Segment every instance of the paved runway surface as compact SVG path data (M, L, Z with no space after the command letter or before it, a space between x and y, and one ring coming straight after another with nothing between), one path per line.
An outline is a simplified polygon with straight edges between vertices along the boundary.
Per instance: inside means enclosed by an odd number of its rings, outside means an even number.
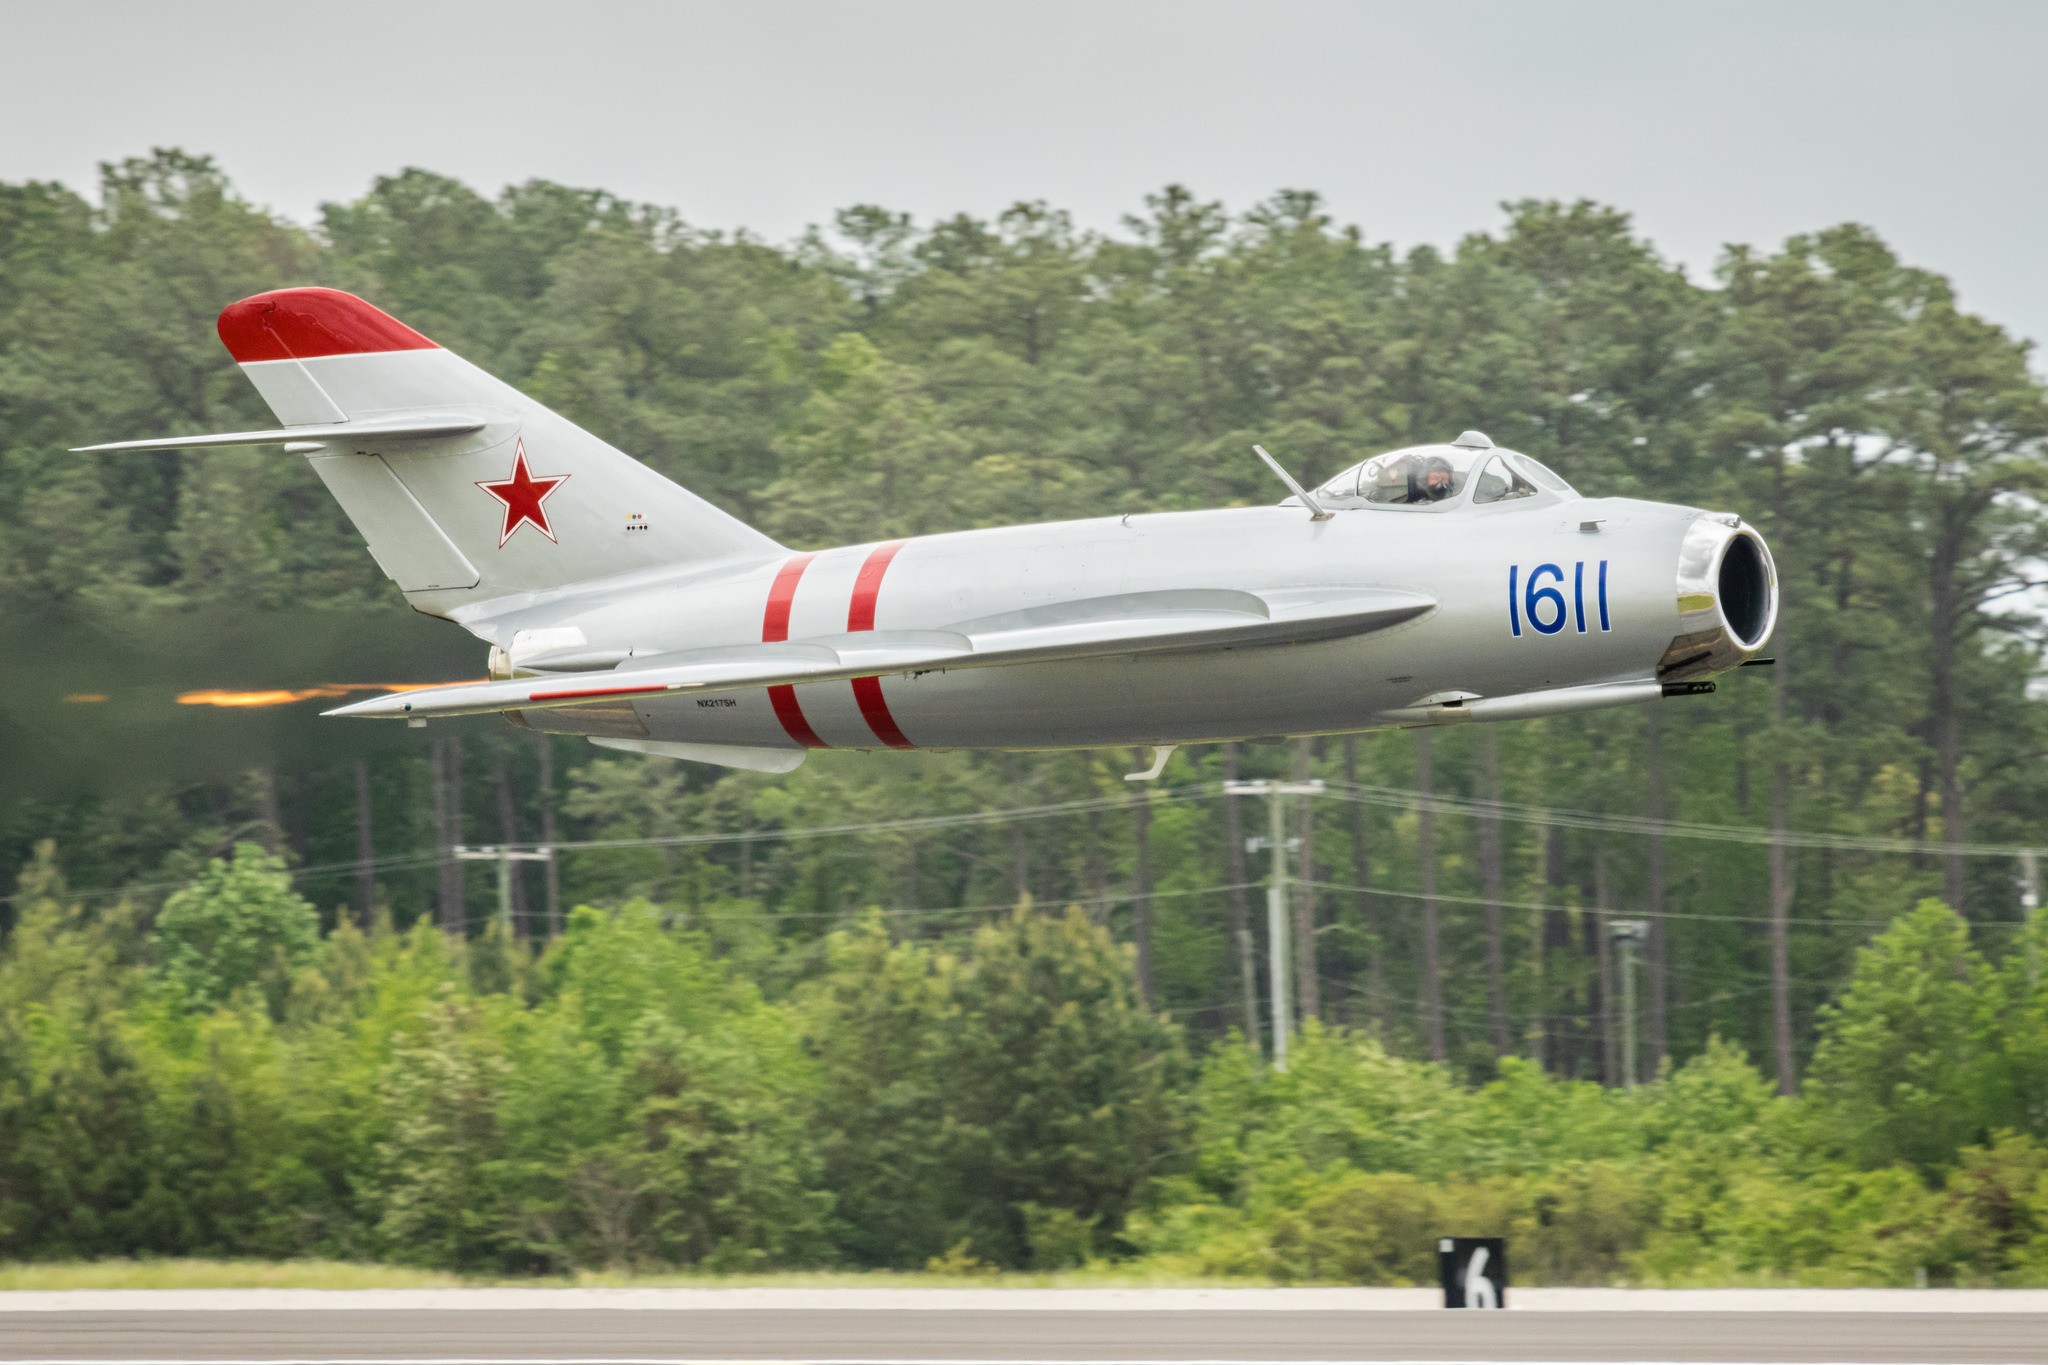
M1456 1313L1415 1307L1417 1292L1294 1291L1115 1291L1094 1297L989 1293L845 1296L846 1291L790 1295L478 1290L420 1294L0 1295L0 1362L714 1362L1096 1362L1534 1362L1955 1362L2048 1365L2048 1313L2034 1294L1927 1297L1920 1312L1899 1297L1628 1294L1536 1290L1521 1311ZM1746 1311L1745 1301L1778 1311Z
M221 1312L11 1313L0 1319L0 1360L313 1361L358 1360L597 1361L1292 1361L2048 1362L2048 1314L1653 1313L1239 1312L1168 1313L879 1311L624 1311L571 1309L523 1312L302 1310Z

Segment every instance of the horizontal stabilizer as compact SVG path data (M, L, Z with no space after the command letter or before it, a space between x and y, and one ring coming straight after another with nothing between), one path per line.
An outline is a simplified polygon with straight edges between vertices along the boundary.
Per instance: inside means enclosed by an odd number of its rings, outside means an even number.
M448 437L479 431L487 423L481 418L456 414L418 414L408 416L289 427L257 431L125 441L74 448L79 453L122 451L241 447L302 442L346 441L369 436L382 440Z
M921 631L865 631L792 641L650 656L608 672L533 677L432 688L377 697L332 710L326 715L408 719L564 707L683 694L832 681L874 676L1240 646L1294 644L1379 631L1423 615L1436 605L1430 596L1395 589L1332 587L1267 591L1181 590L1124 594L1056 603Z

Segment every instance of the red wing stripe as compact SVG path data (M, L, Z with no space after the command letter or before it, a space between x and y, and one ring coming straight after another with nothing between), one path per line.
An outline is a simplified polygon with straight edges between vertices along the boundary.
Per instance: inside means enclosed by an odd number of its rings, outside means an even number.
M883 579L890 564L905 542L899 540L878 546L871 552L859 570L849 606L848 632L861 632L874 630L877 602ZM879 741L891 748L910 749L915 747L895 721L887 703L879 676L852 679L853 693L862 715Z
M763 641L769 643L787 641L793 601L798 585L809 563L816 557L813 552L795 555L781 567L772 583L764 614ZM767 689L772 709L790 738L807 749L829 747L809 723L802 710L793 685L779 685Z
M546 691L537 691L529 694L529 701L541 701L608 696L626 696L662 692L667 690L666 686L657 684L622 687L594 687L575 689L561 689Z

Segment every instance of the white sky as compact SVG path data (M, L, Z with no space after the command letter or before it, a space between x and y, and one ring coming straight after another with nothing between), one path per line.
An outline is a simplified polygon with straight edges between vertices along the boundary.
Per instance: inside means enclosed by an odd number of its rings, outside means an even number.
M539 176L677 207L690 222L786 239L842 206L873 201L927 218L1041 197L1105 228L1170 180L1239 209L1283 186L1320 189L1339 218L1403 246L1497 226L1503 199L1591 197L1624 208L1663 250L1702 273L1726 241L1762 243L1848 219L1871 223L1911 260L1954 277L1966 305L2032 338L2048 339L2048 81L2048 3L1807 3L1365 0L791 3L568 3L351 0L15 3L0 23L0 179L54 178L89 190L97 163L167 144L216 155L247 196L295 219L409 164L453 174L485 190Z

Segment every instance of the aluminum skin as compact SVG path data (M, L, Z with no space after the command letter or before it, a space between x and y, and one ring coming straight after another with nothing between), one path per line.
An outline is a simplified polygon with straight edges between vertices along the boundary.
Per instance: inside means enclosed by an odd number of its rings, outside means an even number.
M1255 739L1551 715L1683 694L1757 655L1776 624L1776 572L1761 537L1733 514L1626 499L1584 498L1541 465L1469 431L1452 442L1378 455L1281 504L975 530L803 552L775 542L351 295L307 288L255 296L222 313L221 337L280 419L278 429L87 448L280 444L310 461L415 609L456 622L489 645L491 680L369 699L333 714L424 721L491 712L534 730L585 735L602 745L735 766L787 771L811 749L1034 749Z

